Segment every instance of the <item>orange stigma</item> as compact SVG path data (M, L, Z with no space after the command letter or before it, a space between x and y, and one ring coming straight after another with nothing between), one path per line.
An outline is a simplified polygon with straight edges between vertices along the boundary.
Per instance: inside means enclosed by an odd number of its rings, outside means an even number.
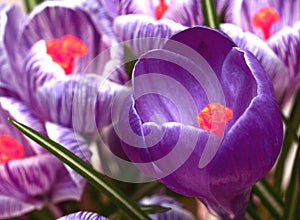
M160 20L165 12L168 8L168 6L165 2L164 0L160 0L160 4L159 2L158 6L156 6L155 11L155 15L157 20Z
M54 62L55 62L61 66L64 70L66 75L68 75L72 73L75 65L76 58L82 57L84 55L88 52L88 49L84 42L78 38L74 36L70 35L64 35L61 40L59 39L53 39L49 41L46 42L47 52L52 58Z
M207 105L201 110L196 119L199 124L199 127L209 131L217 135L221 138L223 134L225 127L226 123L230 121L233 117L233 113L231 109L222 105L223 104L216 103L212 103Z
M252 21L254 26L262 29L263 34L264 36L264 40L266 40L270 37L272 36L272 29L271 31L272 26L275 22L279 21L280 17L280 16L276 10L270 7L267 7L263 8L257 13L253 16Z
M24 147L12 137L8 135L0 135L0 164L3 164L8 162L14 159L22 159L24 156Z

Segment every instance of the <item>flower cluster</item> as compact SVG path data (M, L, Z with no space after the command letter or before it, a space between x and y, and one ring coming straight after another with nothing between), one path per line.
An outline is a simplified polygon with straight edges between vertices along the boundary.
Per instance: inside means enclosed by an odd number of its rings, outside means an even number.
M187 0L134 0L104 1L92 0L43 1L26 14L18 5L0 4L0 218L43 216L45 211L58 219L127 219L126 214L115 207L107 198L87 184L87 176L82 176L22 133L9 122L8 118L26 125L59 144L106 176L112 185L125 191L124 196L136 201L135 207L151 219L199 219L203 210L221 219L244 219L249 210L259 210L264 204L264 198L275 193L283 194L283 171L289 151L298 140L299 116L300 60L299 1L295 1L293 7L286 1L278 0L274 1L220 0L209 1ZM290 197L276 198L272 202L278 202L279 211L275 211L276 218L286 218L289 203L282 205ZM220 23L219 29L210 27L205 11L212 9ZM262 195L266 190L253 189L257 183L267 188L267 196ZM295 178L291 175L290 186L298 186ZM282 114L292 104L292 111ZM286 125L284 133L282 116ZM293 191L288 191L287 196L293 195ZM286 142L282 148L284 134Z

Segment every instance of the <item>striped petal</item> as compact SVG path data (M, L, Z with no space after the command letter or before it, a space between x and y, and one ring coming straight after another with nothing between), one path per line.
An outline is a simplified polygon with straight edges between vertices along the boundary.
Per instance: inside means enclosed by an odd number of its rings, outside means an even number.
M150 50L155 49L161 48L164 43L174 34L186 28L181 25L170 20L164 19L157 21L151 17L146 15L126 15L124 16L120 16L115 19L114 26L115 31L119 35L121 40L125 42L133 51L137 57L146 52Z
M285 103L297 92L300 87L300 66L299 62L300 56L300 20L292 27L286 27L274 35L268 40L268 44L270 47L285 64L288 70L288 74L286 74L288 79L288 86L285 86L285 92L281 99L281 103Z
M44 204L40 201L33 202L32 204L27 203L20 200L20 199L9 196L0 195L0 218L2 219L6 219L14 217L17 217L36 209L41 209L43 205Z
M73 213L62 217L57 219L58 220L109 220L108 218L98 215L100 214L89 212L81 211L79 212Z
M40 115L45 119L63 126L71 128L78 132L93 132L109 124L111 120L109 111L111 103L120 86L96 75L92 74L88 74L84 75L73 75L66 80L53 80L46 83L36 91L36 101L33 105L34 109L38 109Z

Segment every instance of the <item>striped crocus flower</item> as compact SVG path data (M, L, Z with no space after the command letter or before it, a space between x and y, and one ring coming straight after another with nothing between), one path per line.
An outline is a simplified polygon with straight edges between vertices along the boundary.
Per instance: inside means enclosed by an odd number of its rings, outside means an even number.
M43 119L86 133L95 131L110 123L109 110L110 102L118 88L117 84L103 78L102 73L105 68L105 60L100 60L104 63L95 62L89 65L99 54L107 49L114 42L113 33L109 31L109 18L102 14L103 32L100 32L100 27L95 25L94 20L89 14L89 10L84 7L82 1L47 1L36 7L28 16L17 6L7 5L2 5L1 20L6 22L1 26L2 38L1 42L2 48L1 59L4 64L0 66L6 70L0 78L2 92L11 96L16 96L26 103ZM118 76L112 77L117 81Z
M12 118L31 127L44 135L49 137L67 148L88 163L91 156L86 142L78 133L75 137L74 131L56 124L41 120L26 104L15 98L0 96L0 198L0 218L5 219L19 216L36 209L41 209L46 206L64 201L80 199L85 185L85 180L76 173L34 142L28 139L9 123L8 117Z
M259 60L272 79L275 90L275 95L279 104L283 107L299 89L300 85L300 66L298 61L300 57L299 47L300 49L300 12L300 1L289 1L277 0L273 1L263 0L246 1L248 0L232 1L225 17L226 24L221 25L221 29L229 35L239 47L250 50Z

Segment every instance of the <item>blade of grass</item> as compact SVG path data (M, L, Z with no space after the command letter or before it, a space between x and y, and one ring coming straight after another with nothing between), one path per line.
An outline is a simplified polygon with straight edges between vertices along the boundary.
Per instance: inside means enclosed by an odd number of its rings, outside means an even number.
M132 202L121 192L115 187L104 177L100 175L97 171L87 164L74 154L62 146L48 138L42 135L36 131L29 127L10 118L8 119L13 125L27 136L39 144L50 152L81 175L88 181L97 189L103 193L114 202L114 204L124 211L129 216L134 219L147 220L151 219L140 209L138 205Z

